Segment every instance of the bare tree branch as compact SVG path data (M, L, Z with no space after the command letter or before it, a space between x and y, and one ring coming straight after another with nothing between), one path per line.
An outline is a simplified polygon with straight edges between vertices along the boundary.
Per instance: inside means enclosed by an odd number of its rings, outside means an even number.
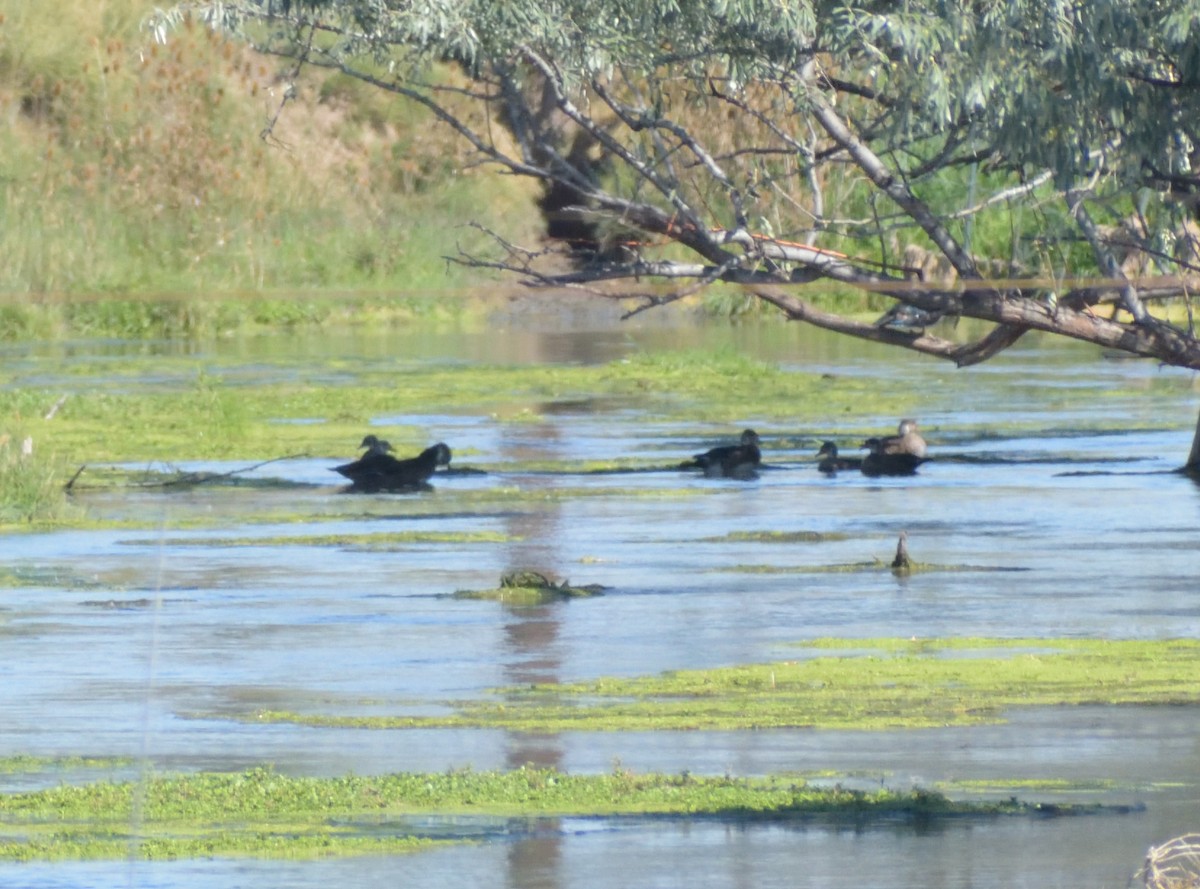
M808 97L814 117L837 143L845 148L857 164L879 189L903 209L924 231L950 261L961 276L972 279L982 278L974 261L961 247L934 213L922 202L893 174L873 151L853 133L841 117L816 89L809 91Z

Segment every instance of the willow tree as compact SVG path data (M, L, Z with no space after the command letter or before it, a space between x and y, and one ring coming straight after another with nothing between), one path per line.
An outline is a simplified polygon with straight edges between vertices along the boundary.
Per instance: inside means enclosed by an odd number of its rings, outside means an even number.
M532 286L585 288L640 299L636 310L665 304L719 282L733 284L795 318L841 333L911 349L965 366L988 360L1031 331L1045 331L1184 368L1200 368L1189 288L1195 286L1200 229L1193 221L1200 198L1200 2L1196 0L1016 0L1004 4L979 0L664 0L230 0L175 8L157 27L186 14L240 35L260 51L287 58L288 77L308 65L336 69L427 108L499 171L537 180L549 238L535 245L518 245L502 231L491 232L494 251L458 255L459 261L510 270ZM813 305L805 290L830 284L873 291L894 304L884 323L868 323ZM987 321L984 334L965 342L945 317ZM1200 468L1200 423L1187 466Z

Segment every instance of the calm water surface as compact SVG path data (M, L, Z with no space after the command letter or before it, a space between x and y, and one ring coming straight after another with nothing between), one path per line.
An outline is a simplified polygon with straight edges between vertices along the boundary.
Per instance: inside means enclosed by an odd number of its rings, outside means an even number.
M191 384L197 369L216 364L229 384L292 374L326 358L331 379L384 363L605 363L642 351L726 347L802 372L906 379L914 395L891 416L840 415L804 428L745 415L711 431L662 422L635 405L561 404L519 424L479 415L376 417L378 425L417 424L494 471L444 478L426 495L381 495L361 517L321 518L339 496L323 459L288 460L258 471L302 487L128 494L118 506L156 519L160 532L72 531L9 537L0 551L0 575L23 579L0 589L0 756L129 756L165 769L233 769L270 762L286 773L330 775L540 763L582 773L624 768L742 775L830 769L896 787L929 786L941 780L1115 779L1106 801L1145 803L1144 813L1121 817L833 828L585 819L485 826L490 842L417 856L310 863L215 861L0 866L2 886L293 887L355 885L556 887L671 886L1122 887L1148 846L1200 827L1200 738L1196 707L1016 713L1005 725L898 733L783 731L528 736L498 731L360 731L239 723L221 717L269 708L319 712L429 712L500 685L636 674L803 655L793 643L822 636L1057 636L1165 638L1200 634L1200 487L1170 472L1186 457L1200 402L1192 374L1107 358L1082 347L1032 339L984 367L966 371L782 324L702 324L661 316L626 326L513 311L500 331L273 338L210 345L85 343L7 349L5 385L94 386L133 349L182 358L187 375L121 380L127 387ZM810 461L818 442L847 427L890 430L900 413L919 415L937 458L912 479L822 478ZM625 453L654 453L667 466L750 424L760 431L771 467L750 483L698 479L675 471L602 474L520 471L521 461L581 461ZM605 596L531 609L449 598L453 590L493 586L500 571L528 564L612 588ZM265 537L407 530L500 531L510 543L414 544L390 553L276 544ZM890 558L902 530L916 559L965 569L896 578L889 573L800 573L806 567ZM505 486L531 493L567 488L580 495L457 509L458 497ZM272 504L313 515L306 525L239 524L238 513ZM728 534L753 531L818 531L835 536L817 544L728 540ZM173 531L190 515L230 515L221 531ZM262 546L183 546L190 538L264 537ZM72 776L0 775L0 786L17 790Z

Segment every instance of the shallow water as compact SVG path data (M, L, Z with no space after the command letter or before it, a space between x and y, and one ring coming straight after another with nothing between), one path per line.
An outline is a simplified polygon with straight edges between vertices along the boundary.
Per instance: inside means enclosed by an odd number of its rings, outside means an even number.
M1 756L123 756L166 769L234 769L268 762L297 775L510 767L531 761L572 771L651 770L744 774L828 769L903 788L956 780L1057 778L1117 781L1105 801L1146 804L1143 814L1111 818L844 827L573 819L515 825L484 845L398 858L309 863L205 862L0 866L0 883L36 886L315 886L319 884L497 885L585 888L614 885L1011 887L1123 885L1149 845L1200 827L1200 748L1194 707L1017 712L1002 726L877 733L797 731L525 735L496 731L359 731L245 723L223 718L268 708L329 713L422 713L503 685L643 673L799 656L793 642L820 637L992 635L1168 638L1200 634L1199 486L1172 471L1188 452L1198 403L1193 375L1032 338L984 367L965 371L785 325L668 324L663 313L639 327L514 315L502 332L266 339L156 348L172 358L152 380L122 378L121 385L186 386L209 364L230 381L283 377L328 358L343 376L382 362L608 362L644 350L731 348L802 371L906 380L936 458L911 479L823 478L810 462L819 440L835 438L852 451L850 429L894 427L897 417L848 414L804 427L737 416L721 427L661 422L635 405L576 401L545 407L534 421L514 423L480 415L378 416L376 424L416 423L490 471L438 477L429 493L347 497L322 459L279 461L247 474L293 485L91 495L93 509L150 517L160 531L72 531L7 537L0 559ZM95 385L135 345L85 343L8 349L5 385ZM454 590L493 586L502 570L526 564L610 588L602 597L531 608L452 598ZM707 480L666 468L747 426L759 429L769 466L752 482ZM384 550L280 542L272 538L402 531L495 532L501 541L395 543ZM812 573L814 567L890 559L902 530L917 561L960 568L896 578L889 572ZM659 471L579 474L571 464L628 453L653 456ZM821 542L777 543L728 537L733 533L820 531ZM276 506L309 521L249 525L238 518ZM57 783L60 773L0 775L6 789ZM179 530L191 517L227 516L219 530ZM238 465L181 462L184 470L231 471ZM555 472L522 470L530 460L566 467Z

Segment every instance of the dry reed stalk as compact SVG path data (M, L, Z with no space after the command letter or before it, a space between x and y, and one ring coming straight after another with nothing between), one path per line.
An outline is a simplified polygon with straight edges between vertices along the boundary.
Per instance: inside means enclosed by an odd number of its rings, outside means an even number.
M1200 834L1188 834L1174 838L1166 843L1149 849L1144 862L1130 884L1139 883L1146 889L1200 889Z

